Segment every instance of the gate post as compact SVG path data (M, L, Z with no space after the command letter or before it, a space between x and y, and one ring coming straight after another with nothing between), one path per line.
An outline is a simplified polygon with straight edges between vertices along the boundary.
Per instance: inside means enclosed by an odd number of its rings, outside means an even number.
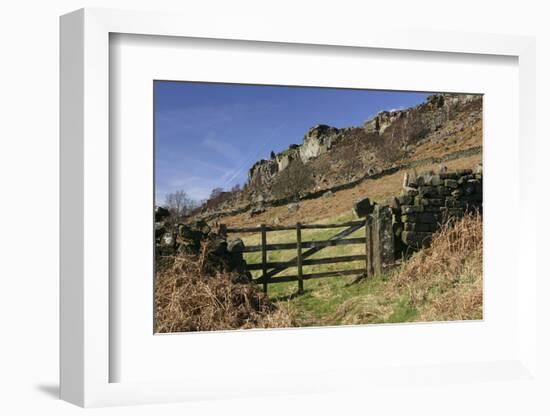
M227 226L224 224L219 224L218 233L222 239L227 239Z
M267 262L266 239L266 228L265 224L261 224L261 235L262 257L262 269L263 289L264 293L267 293L267 285L268 287L267 278Z
M365 254L366 258L365 262L366 270L366 276L369 277L374 274L373 261L373 230L372 228L373 224L373 220L371 215L367 215L365 222Z
M382 273L383 269L394 262L394 240L392 220L392 212L390 207L384 206L376 206L373 215L373 244L374 252L373 256L374 274L379 275Z
M297 221L296 226L296 230L297 252L297 261L298 283L298 293L301 294L304 292L303 282L302 263L302 255L301 232L301 223Z

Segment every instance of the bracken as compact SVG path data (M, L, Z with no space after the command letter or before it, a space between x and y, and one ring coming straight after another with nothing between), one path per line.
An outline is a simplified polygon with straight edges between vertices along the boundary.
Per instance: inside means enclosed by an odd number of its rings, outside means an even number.
M413 255L390 281L390 290L397 295L405 295L413 307L418 310L417 320L451 320L482 319L482 303L483 299L482 270L483 236L481 215L475 214L468 214L464 218L451 221L444 224L440 230L434 234L431 246Z
M204 253L197 258L187 255L181 255L174 258L171 266L157 273L155 281L155 332L167 333L172 332L205 331L256 328L277 328L295 326L290 308L284 304L275 306L265 294L261 292L255 283L235 283L235 276L228 273L221 273L211 276L204 273Z

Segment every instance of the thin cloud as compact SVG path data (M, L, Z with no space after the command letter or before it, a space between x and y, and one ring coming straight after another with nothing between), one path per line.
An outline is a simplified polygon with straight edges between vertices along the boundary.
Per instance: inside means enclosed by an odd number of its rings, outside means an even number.
M202 144L211 150L216 152L221 155L225 158L233 162L240 162L242 155L242 151L230 143L230 138L222 141L215 139L215 134L211 133L207 138L203 139Z

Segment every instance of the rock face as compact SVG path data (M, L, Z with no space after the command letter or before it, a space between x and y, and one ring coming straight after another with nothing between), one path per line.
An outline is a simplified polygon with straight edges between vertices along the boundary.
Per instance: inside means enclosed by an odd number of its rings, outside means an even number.
M257 187L262 187L268 184L271 180L278 172L278 165L277 160L273 159L267 160L262 159L254 164L249 170L248 175L248 182L250 186Z
M312 127L305 133L301 144L294 144L280 153L272 153L270 160L260 160L251 167L248 173L248 188L253 195L258 192L270 193L271 188L280 173L299 160L311 169L315 182L313 189L321 189L347 182L352 178L362 177L365 173L374 174L380 170L391 166L394 161L413 151L416 145L428 135L443 131L438 140L445 140L449 133L445 128L454 120L453 129L468 129L481 119L481 110L482 98L478 95L452 94L434 94L424 102L412 108L380 112L368 120L360 127L338 128L322 124ZM344 167L340 169L331 169L331 165Z
M299 153L302 161L306 163L310 160L317 157L331 149L332 146L337 139L340 132L339 129L326 125L316 125L307 132L304 137L302 146L300 146Z

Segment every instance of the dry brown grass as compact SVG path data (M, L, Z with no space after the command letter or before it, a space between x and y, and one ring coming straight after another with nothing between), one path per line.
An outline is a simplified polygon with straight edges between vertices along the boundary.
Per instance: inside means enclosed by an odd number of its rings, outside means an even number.
M471 214L459 220L446 223L439 232L435 234L430 248L421 251L413 255L390 281L389 290L406 296L410 304L418 311L417 320L423 321L444 320L459 320L482 319L483 286L482 281L482 254L483 250L482 221L481 216Z
M157 272L155 283L155 332L163 333L257 328L275 328L295 326L291 308L284 304L275 305L267 296L263 294L255 283L235 283L235 276L227 273L220 273L214 276L209 276L204 273L204 256L198 259L183 255L174 258L171 266Z

